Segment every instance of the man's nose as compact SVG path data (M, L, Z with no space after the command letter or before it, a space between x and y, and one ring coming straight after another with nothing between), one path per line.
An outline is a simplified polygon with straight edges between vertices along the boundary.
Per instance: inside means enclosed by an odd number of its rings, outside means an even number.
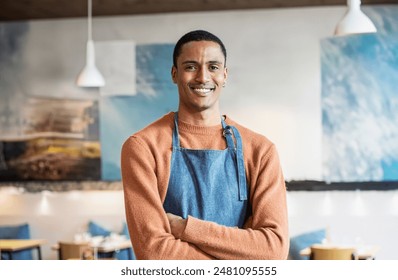
M207 68L203 67L202 67L197 71L196 80L197 82L204 83L208 82L210 78L210 74Z

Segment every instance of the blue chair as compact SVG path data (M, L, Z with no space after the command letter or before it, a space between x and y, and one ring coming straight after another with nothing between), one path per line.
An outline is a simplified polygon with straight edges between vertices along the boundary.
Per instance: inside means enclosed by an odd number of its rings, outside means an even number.
M29 239L31 238L30 233L30 229L29 224L25 223L26 224L16 225L12 225L0 226L0 239ZM27 250L22 250L17 252L13 252L12 254L12 258L16 260L31 260L33 259L32 254L32 249L25 249ZM1 253L1 259L4 260L9 259L9 255L6 253Z
M296 260L308 260L309 258L310 257L302 256L300 255L300 251L305 248L309 247L314 244L318 244L323 242L327 237L327 230L325 229L322 229L313 231L309 232L306 232L302 234L290 238L289 259Z
M136 257L132 248L128 248L120 251L117 253L117 259L124 260L135 260L136 258ZM121 233L119 234L124 235L128 238L129 240L130 238L129 232L128 230L127 223L125 222L123 222L123 228Z
M134 252L131 248L126 248L128 249L123 249L115 252L115 254L111 253L98 253L98 258L115 258L119 260L135 260L136 258ZM92 221L90 221L88 225L88 231L91 235L92 236L102 236L106 237L111 235L111 231ZM125 235L128 239L130 238L126 222L123 223L123 228L120 234Z

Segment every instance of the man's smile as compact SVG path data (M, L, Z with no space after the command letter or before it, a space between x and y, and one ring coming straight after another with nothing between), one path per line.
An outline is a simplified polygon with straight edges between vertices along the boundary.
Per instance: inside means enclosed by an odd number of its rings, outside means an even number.
M196 94L200 95L205 96L209 94L215 90L215 87L213 86L209 87L193 86L189 86L190 89Z

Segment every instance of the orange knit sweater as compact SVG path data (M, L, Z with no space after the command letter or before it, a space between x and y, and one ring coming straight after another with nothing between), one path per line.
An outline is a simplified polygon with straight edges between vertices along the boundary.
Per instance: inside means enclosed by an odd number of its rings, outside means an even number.
M243 229L228 227L188 216L186 228L179 240L172 235L167 217L162 205L166 195L170 172L170 162L172 150L172 133L174 126L174 113L169 113L163 117L127 139L123 145L121 156L121 168L127 221L132 242L137 259L286 259L288 252L288 228L285 184L276 148L266 137L251 131L226 117L226 123L235 126L240 132L242 139L246 173L250 193L249 197L252 208L252 215L247 220ZM226 144L221 125L206 127L196 126L179 121L180 142L182 147L193 149L226 149Z

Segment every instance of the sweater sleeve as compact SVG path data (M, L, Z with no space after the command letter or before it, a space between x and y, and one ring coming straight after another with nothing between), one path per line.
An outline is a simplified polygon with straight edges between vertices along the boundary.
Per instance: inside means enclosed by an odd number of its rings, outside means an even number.
M262 158L257 178L252 183L251 192L252 214L246 222L243 229L222 226L211 222L205 221L189 216L187 221L187 225L181 237L181 239L195 245L202 250L218 259L286 259L288 254L288 228L286 198L286 188L276 148L273 144Z
M127 222L132 243L137 259L211 259L212 257L194 245L176 238L172 235L168 220L160 196L158 186L158 179L155 172L156 168L156 162L154 157L146 146L142 144L138 138L131 136L123 145L121 153L121 167L124 195Z

